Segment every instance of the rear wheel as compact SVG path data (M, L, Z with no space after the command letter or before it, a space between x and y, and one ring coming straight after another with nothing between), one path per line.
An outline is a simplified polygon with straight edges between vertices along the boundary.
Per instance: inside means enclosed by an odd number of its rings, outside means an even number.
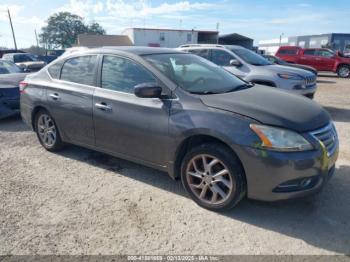
M199 205L205 208L218 211L232 208L245 196L246 188L243 169L237 157L226 147L215 143L211 143L209 144L204 144L194 148L186 154L182 162L181 173L182 182L186 190L194 201Z
M59 150L62 149L63 145L64 145L62 141L58 130L55 122L51 115L45 110L41 110L36 114L35 119L35 128L37 135L38 138L41 144L46 150L54 152Z
M344 78L349 78L350 76L350 66L346 65L342 65L338 68L337 72L338 76Z

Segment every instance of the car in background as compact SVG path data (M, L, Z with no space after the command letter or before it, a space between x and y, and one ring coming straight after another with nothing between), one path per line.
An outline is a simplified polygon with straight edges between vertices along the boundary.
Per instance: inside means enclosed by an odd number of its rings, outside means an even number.
M0 49L0 58L2 58L4 54L11 53L25 53L24 51L16 49Z
M320 71L327 71L337 73L339 77L346 78L350 78L350 58L343 55L339 52L336 52L330 49L324 48L303 48L295 46L281 46L276 53L276 56L285 61L291 63L306 65L311 66Z
M282 66L274 64L269 61L260 55L252 51L240 46L228 45L217 45L195 44L193 45L186 45L180 46L179 50L189 52L200 56L207 59L246 81L257 84L266 85L309 97L309 98L313 98L317 89L316 76L312 73L301 69Z
M40 61L34 56L28 53L7 53L9 54L4 54L2 59L10 61L14 63L18 66L24 70L28 72L33 72L38 71L46 65L45 61Z
M334 173L339 144L335 128L328 113L314 101L271 87L251 85L211 62L198 56L172 49L144 47L115 47L79 51L61 57L37 73L30 75L21 84L21 115L26 124L36 132L39 142L47 151L58 151L67 143L76 144L155 168L169 173L175 179L180 177L187 192L197 204L212 210L230 209L245 197L269 201L300 197L312 194L320 190Z
M24 80L28 73L26 73L12 62L0 59L0 119L19 113L19 101L20 97L19 88L19 83Z
M303 69L311 72L315 74L316 75L318 75L318 71L314 68L310 66L304 65L299 64L289 63L275 56L271 55L261 55L272 63L284 66L286 66Z

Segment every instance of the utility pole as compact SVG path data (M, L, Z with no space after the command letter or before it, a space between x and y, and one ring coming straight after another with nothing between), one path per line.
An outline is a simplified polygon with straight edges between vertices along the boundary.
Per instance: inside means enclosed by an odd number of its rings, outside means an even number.
M13 39L15 48L16 51L17 49L17 45L15 36L13 26L11 17L9 9L6 11L8 11L8 15L11 27Z
M280 36L279 41L279 46L281 46L282 40L282 36L283 38L284 34L283 32Z
M36 39L37 47L39 47L39 43L37 34L36 29L34 30Z

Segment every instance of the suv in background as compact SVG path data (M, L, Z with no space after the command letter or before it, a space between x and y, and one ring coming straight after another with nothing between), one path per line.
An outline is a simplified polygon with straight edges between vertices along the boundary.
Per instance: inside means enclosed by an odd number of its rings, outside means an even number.
M310 72L301 69L282 66L271 63L268 60L252 51L239 46L229 45L212 45L197 44L193 45L183 45L178 48L180 50L198 55L213 62L214 63L246 81L278 88L292 92L296 94L300 94L308 97L312 99L317 88L316 80L317 76Z
M350 58L343 55L339 52L334 52L333 50L325 48L308 48L304 49L300 47L294 46L282 46L277 50L276 56L287 62L292 63L301 64L311 66L315 68L319 71L328 71L332 72L337 73L339 77L346 78L350 77Z

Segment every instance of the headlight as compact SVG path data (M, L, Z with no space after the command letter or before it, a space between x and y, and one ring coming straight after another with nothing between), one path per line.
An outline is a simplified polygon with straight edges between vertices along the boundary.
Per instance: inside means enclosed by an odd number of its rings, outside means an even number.
M293 80L303 80L303 78L301 76L292 74L281 73L277 75L279 76L279 77L284 79Z
M299 134L293 131L284 129L261 125L251 124L250 127L257 135L262 141L261 147L272 150L277 151L304 151L313 149L313 146L303 137Z

